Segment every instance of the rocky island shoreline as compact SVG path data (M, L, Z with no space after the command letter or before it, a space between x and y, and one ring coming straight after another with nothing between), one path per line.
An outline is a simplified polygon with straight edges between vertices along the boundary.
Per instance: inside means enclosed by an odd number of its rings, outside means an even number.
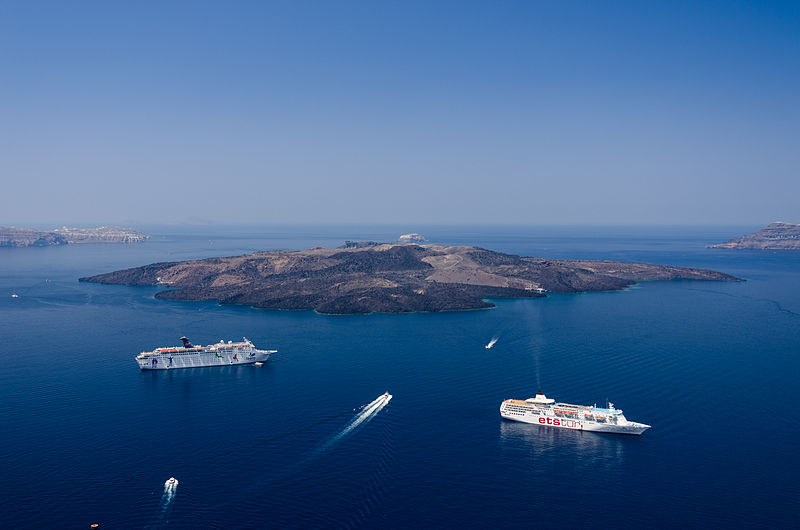
M800 224L794 224L782 222L775 222L754 233L735 238L723 243L707 245L706 248L747 249L756 250L800 250Z
M346 248L332 249L321 248L299 251L265 251L241 256L159 263L83 278L78 281L139 286L164 286L170 288L156 294L156 298L191 301L216 300L223 304L245 305L267 309L313 310L326 314L362 314L374 312L392 313L479 309L495 306L485 298L545 297L547 292L558 293L622 290L639 281L682 279L736 281L740 279L717 271L647 264L583 260L552 260L511 255L469 246L447 246L432 244L370 244L359 246L351 242Z

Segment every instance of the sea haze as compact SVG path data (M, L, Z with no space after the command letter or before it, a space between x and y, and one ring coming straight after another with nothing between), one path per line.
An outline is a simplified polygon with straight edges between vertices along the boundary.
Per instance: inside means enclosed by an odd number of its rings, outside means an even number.
M792 454L800 444L800 428L793 407L799 396L795 380L800 368L800 253L712 250L703 247L750 231L754 228L414 227L435 243L471 245L528 256L608 259L716 269L743 278L746 282L673 281L644 283L622 292L551 296L545 299L499 300L493 310L405 315L328 316L153 299L158 288L78 284L79 277L155 262L233 255L260 250L338 246L346 239L391 241L410 228L220 227L197 228L147 227L153 238L142 244L0 249L0 420L0 522L33 527L83 528L95 522L106 528L177 527L497 527L721 526L788 527L797 523L796 468ZM504 421L497 412L503 398L530 398L539 388L559 400L587 404L613 401L629 419L653 425L642 437L576 432ZM141 372L132 358L140 351L175 343L182 334L201 344L247 337L259 347L280 350L266 365ZM389 402L375 401L387 390L394 396ZM180 483L168 490L163 483L172 476Z

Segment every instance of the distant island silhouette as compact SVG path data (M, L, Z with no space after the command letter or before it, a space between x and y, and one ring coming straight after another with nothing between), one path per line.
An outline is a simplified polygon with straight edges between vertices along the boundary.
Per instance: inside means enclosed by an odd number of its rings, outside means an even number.
M392 313L479 309L495 306L485 298L545 297L547 293L568 293L621 290L639 281L681 279L736 281L740 279L717 271L647 264L583 260L552 260L511 255L469 246L458 246L368 243L364 246L349 241L345 248L331 249L321 248L299 251L266 251L240 256L152 264L79 279L83 282L146 286L162 285L171 289L156 293L157 298L188 301L217 300L224 304L246 305L268 309L313 310L326 314L362 314L374 312Z
M770 224L766 227L754 233L735 238L723 243L706 245L708 248L746 249L765 250L800 250L800 224L794 224L782 222L775 222Z
M148 239L150 235L131 229L108 226L102 226L95 228L72 228L64 227L52 230L39 230L27 228L7 227L0 227L0 247L38 247L88 243L132 243L141 242Z

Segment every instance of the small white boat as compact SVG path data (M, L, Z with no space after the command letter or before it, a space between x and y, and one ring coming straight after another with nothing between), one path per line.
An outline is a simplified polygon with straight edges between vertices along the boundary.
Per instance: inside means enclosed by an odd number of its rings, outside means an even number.
M19 295L15 293L12 293L11 297L14 298L19 298Z
M179 483L177 479L173 477L171 477L165 482L165 486L177 486Z

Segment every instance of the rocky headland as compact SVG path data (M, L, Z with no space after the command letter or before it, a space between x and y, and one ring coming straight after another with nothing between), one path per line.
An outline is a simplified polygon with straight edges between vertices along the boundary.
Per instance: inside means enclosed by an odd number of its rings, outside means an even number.
M224 304L246 305L266 309L314 310L328 314L360 314L374 312L390 313L476 309L494 307L486 298L544 297L547 292L562 293L621 290L638 281L684 279L734 281L739 279L717 271L647 264L581 260L552 260L516 256L468 246L455 246L403 244L370 244L359 246L352 243L344 248L332 249L318 248L300 251L268 251L239 256L154 264L83 278L79 281L112 284L170 287L156 294L157 298L176 300L217 300Z
M775 222L770 224L766 227L754 233L735 238L723 243L707 245L708 248L746 249L767 250L800 250L800 224L793 224L782 222Z
M0 247L37 247L59 245L90 243L134 243L141 242L149 238L148 234L136 230L109 226L104 226L95 228L72 228L64 227L49 231L45 231L26 228L8 227L0 227Z

